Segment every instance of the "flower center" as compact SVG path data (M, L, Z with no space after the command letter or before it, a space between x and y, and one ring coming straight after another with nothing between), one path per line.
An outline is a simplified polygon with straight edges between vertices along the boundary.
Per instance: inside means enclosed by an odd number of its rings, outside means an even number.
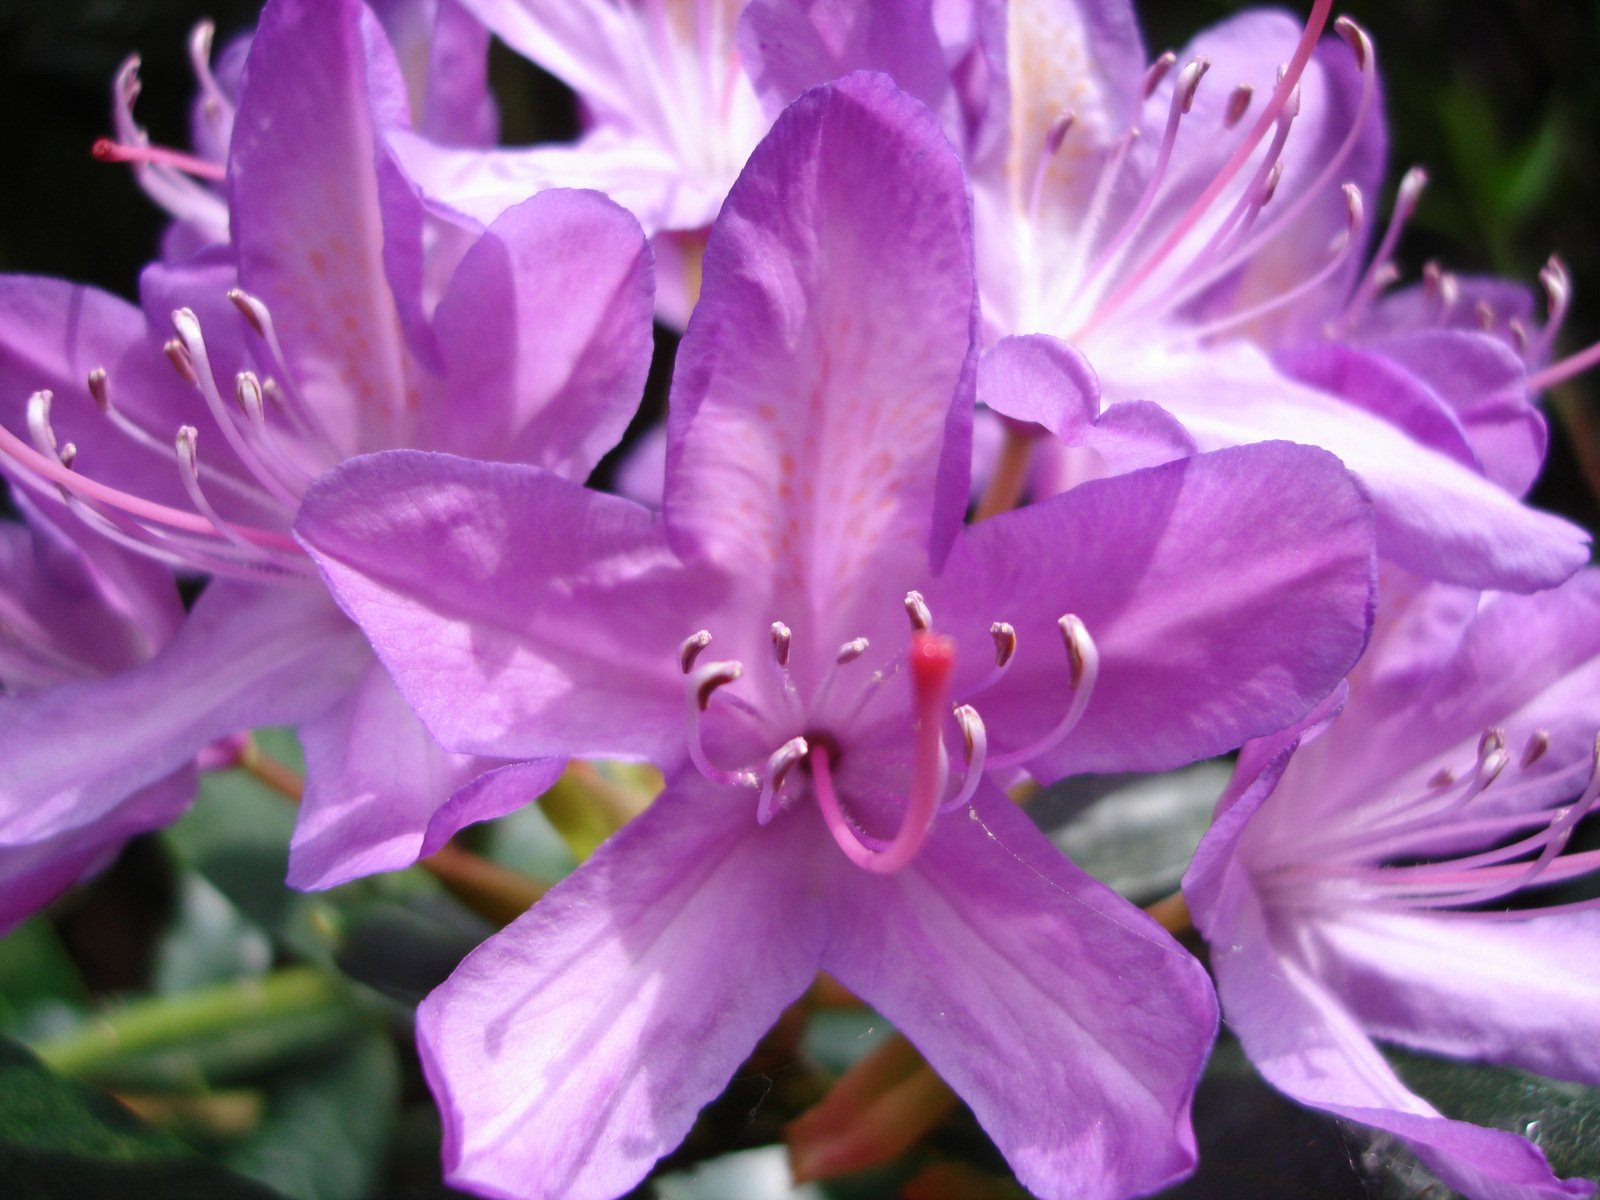
M745 665L737 660L700 661L713 639L709 630L699 630L680 643L678 664L684 675L688 756L704 777L725 786L757 791L756 818L763 826L805 794L815 799L826 828L852 863L875 873L895 872L915 858L939 814L967 807L986 771L1009 771L1041 755L1067 737L1087 707L1098 674L1098 653L1081 620L1069 614L1058 621L1068 660L1073 699L1054 727L1040 739L1004 752L990 753L987 727L975 707L954 698L956 641L933 631L933 617L923 597L913 590L904 598L911 629L909 648L872 667L871 643L862 636L843 643L819 681L802 697L790 668L794 634L784 622L774 622L770 630L769 687L735 687L746 681ZM913 749L904 784L893 796L876 793L873 754L904 758L902 746L874 744L897 726L908 727ZM1010 623L994 622L989 632L995 648L995 667L963 690L970 697L984 692L1005 676L1016 656L1018 638ZM734 769L717 764L706 742L714 704L739 735L720 738L723 744L777 747L750 755ZM910 710L898 709L899 720L863 719L903 668L909 679ZM868 832L859 816L863 806L898 810L898 829L887 839ZM959 780L952 786L947 734L957 733L963 767ZM844 796L838 771L848 760L858 768L851 776L857 795Z

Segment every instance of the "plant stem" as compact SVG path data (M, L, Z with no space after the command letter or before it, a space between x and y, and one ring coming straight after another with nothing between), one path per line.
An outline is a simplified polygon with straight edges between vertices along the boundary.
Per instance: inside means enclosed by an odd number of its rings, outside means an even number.
M118 1059L195 1042L205 1037L237 1029L241 1024L301 1016L348 1005L350 994L342 981L318 967L296 966L256 978L240 979L177 996L142 999L102 1014L73 1032L32 1047L46 1065L63 1074L83 1075Z

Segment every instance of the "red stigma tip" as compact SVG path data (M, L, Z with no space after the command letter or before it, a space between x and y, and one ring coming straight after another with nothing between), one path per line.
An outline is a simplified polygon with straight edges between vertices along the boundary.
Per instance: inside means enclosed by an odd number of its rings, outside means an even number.
M100 162L113 162L122 161L121 149L116 142L107 137L101 137L94 142L91 148L91 156Z
M913 633L909 659L915 689L919 695L945 691L955 663L955 644L951 638L925 631L917 631Z

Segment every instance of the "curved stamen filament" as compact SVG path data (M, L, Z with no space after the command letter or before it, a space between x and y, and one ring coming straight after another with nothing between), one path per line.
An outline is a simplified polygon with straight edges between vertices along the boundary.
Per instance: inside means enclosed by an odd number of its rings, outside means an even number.
M757 821L759 825L767 825L776 813L777 798L790 771L807 757L810 746L804 736L796 736L785 743L769 757L762 775L761 790L757 810Z
M910 791L898 831L880 850L869 846L844 812L834 786L830 749L821 743L810 754L814 788L825 825L847 857L856 865L873 873L888 874L905 867L922 848L938 811L946 773L941 720L948 704L950 680L954 664L954 645L949 639L921 632L914 634L909 660L912 671L916 729Z
M1098 677L1099 659L1097 648L1081 620L1072 614L1065 614L1058 622L1069 660L1073 696L1066 712L1054 728L1030 745L1007 753L989 756L988 770L1007 768L1023 764L1039 756L1063 741L1081 719L1089 703Z
M27 482L29 476L41 477L70 494L100 503L134 517L179 531L215 537L217 532L210 522L198 514L175 509L108 486L68 469L26 445L8 430L0 425L0 452L24 468L21 481ZM298 557L303 553L291 536L272 531L236 525L235 529L244 540L261 549L286 552Z
M961 788L955 796L941 805L938 811L942 814L960 810L970 803L984 774L987 756L987 737L986 728L978 712L968 704L955 708L954 715L963 736L966 771Z
M1167 235L1115 291L1103 301L1095 316L1080 334L1100 325L1138 290L1200 221L1248 160L1275 122L1303 74L1329 16L1333 0L1315 0L1313 10L1295 50L1273 93L1247 134L1201 194L1173 224Z
M703 716L717 690L740 679L743 673L742 665L734 660L704 664L688 673L685 692L688 733L688 751L691 761L704 777L713 782L729 786L752 786L759 782L756 776L748 770L729 771L712 764L705 748L703 734Z

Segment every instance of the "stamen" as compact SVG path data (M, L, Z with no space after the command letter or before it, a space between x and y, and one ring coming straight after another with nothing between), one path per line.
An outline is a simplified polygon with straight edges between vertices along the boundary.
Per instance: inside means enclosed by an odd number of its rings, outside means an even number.
M1535 730L1528 738L1521 757L1520 764L1523 769L1528 768L1540 759L1548 750L1550 743L1550 736L1546 730Z
M1497 322L1497 314L1491 305L1485 300L1480 299L1474 306L1474 311L1480 328L1484 333L1492 332Z
M850 664L860 658L870 647L870 641L864 637L857 637L842 644L839 648L836 655L836 663L841 666Z
M995 647L994 666L977 684L966 690L966 695L975 696L996 685L1005 675L1015 655L1018 642L1014 627L1005 621L997 621L991 624L989 632Z
M218 534L247 551L253 550L251 544L226 521L220 515L211 504L200 486L197 453L197 431L194 426L184 425L177 432L175 443L181 481L196 510L209 521Z
M774 658L777 666L781 668L787 668L790 658L792 639L792 631L787 625L780 621L774 621L771 626L770 635Z
M831 751L821 743L810 754L814 787L825 825L847 857L858 866L877 874L889 874L907 865L920 850L937 815L946 772L941 719L948 703L949 686L954 664L954 644L950 639L922 632L914 634L909 656L915 707L915 747L909 793L899 828L891 841L879 849L870 848L843 811L832 780Z
M1143 82L1143 97L1148 100L1159 87L1165 77L1177 60L1175 52L1169 50L1162 54L1150 64L1145 74Z
M743 672L742 665L735 661L717 661L700 666L689 674L685 691L688 729L687 747L691 761L704 777L713 782L727 786L752 786L758 783L757 777L749 770L727 771L712 764L704 746L702 718L717 690L740 679Z
M189 353L182 341L173 337L163 344L163 352L184 382L192 386L198 386L199 379Z
M768 758L763 772L761 790L757 811L758 824L764 826L776 815L776 800L790 771L807 757L810 747L804 736L796 736L783 744Z
M128 145L103 137L96 140L91 147L91 154L98 162L123 163L169 166L192 176L214 182L222 182L226 177L225 169L219 165L203 160L192 155L167 148L147 145Z
M108 372L102 367L96 367L89 372L87 378L87 386L93 399L102 412L108 412L111 406L110 400Z
M970 803L984 775L987 757L987 729L977 711L969 705L960 705L953 712L963 738L963 753L966 770L961 788L954 797L942 804L939 810L941 814L960 810Z
M931 629L933 621L931 612L920 592L913 590L906 594L904 602L908 617L914 632L926 632Z
M993 770L1020 765L1038 757L1064 740L1080 720L1089 703L1098 677L1099 663L1098 651L1081 619L1072 614L1065 614L1057 621L1069 662L1069 675L1073 696L1066 712L1054 728L1029 746L989 758L988 769Z
M1391 261L1402 231L1416 211L1428 182L1428 175L1421 166L1413 166L1406 173L1398 187L1393 211L1388 225L1366 273L1353 291L1345 312L1347 321L1358 313L1399 274Z
M1234 128L1247 112L1253 98L1253 87L1248 84L1242 84L1237 86L1231 94L1225 108L1223 120L1224 128L1230 130Z
M691 672L700 653L710 644L712 639L709 631L702 629L684 639L679 648L679 663L682 673L687 675Z

